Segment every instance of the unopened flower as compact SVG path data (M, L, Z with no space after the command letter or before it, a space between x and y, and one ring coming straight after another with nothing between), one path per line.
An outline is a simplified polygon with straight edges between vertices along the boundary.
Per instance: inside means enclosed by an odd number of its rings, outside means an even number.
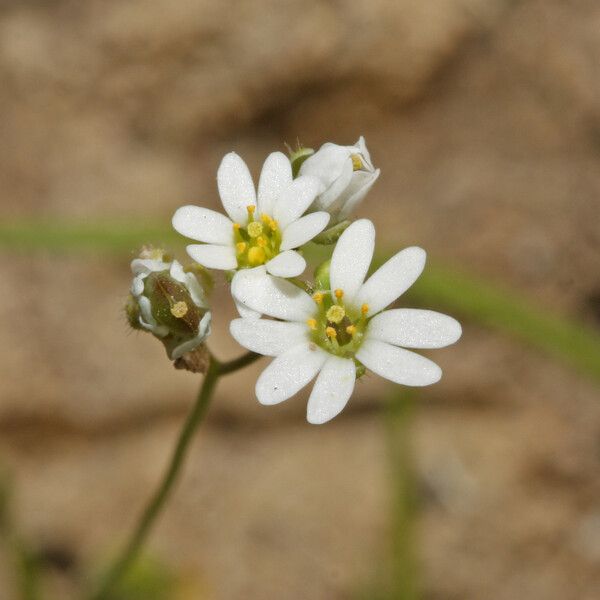
M195 206L185 206L178 209L173 218L173 226L178 233L203 243L187 245L187 252L194 260L208 268L227 270L240 270L264 265L268 273L281 277L294 277L300 275L306 267L305 259L295 250L309 241L326 227L330 217L327 212L314 212L308 215L304 214L322 188L320 181L313 176L303 176L293 179L290 161L282 152L274 152L268 156L263 166L259 181L257 194L250 172L244 161L232 151L224 157L218 170L217 180L220 197L227 216L206 208Z
M316 177L322 182L324 189L316 199L313 208L326 211L332 216L332 223L340 222L348 217L365 196L380 174L380 170L374 168L362 135L354 146L342 146L331 143L325 143L317 152L305 159L300 168L299 173L302 177L308 175Z
M203 288L193 272L186 272L178 261L170 259L162 250L144 249L140 256L132 261L131 269L134 276L131 286L131 292L126 307L126 312L130 325L134 328L148 331L163 342L169 356L173 361L179 359L186 353L196 349L202 344L210 333L211 315Z
M312 296L290 282L250 270L235 281L233 293L247 305L277 320L244 318L233 320L230 327L233 337L243 346L252 351L275 358L258 379L255 390L261 404L275 404L290 398L318 375L308 402L307 417L309 422L319 424L328 421L341 411L352 394L357 376L366 368L396 383L412 386L423 386L438 382L442 370L432 361L405 348L439 348L456 342L461 334L460 324L451 317L430 310L408 309L384 310L412 285L424 269L425 251L416 247L407 248L396 254L364 282L374 252L375 230L370 220L359 220L350 225L341 236L334 250L329 270L330 290L318 291Z

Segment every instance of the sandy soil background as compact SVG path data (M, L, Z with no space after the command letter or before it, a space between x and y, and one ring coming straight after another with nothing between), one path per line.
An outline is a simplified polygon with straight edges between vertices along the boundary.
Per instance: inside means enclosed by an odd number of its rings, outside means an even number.
M593 0L372 0L368 2L265 0L87 0L5 0L0 8L0 219L59 217L74 222L167 222L176 207L189 201L217 207L215 172L222 154L232 149L244 156L256 175L267 153L297 139L316 147L328 140L350 144L363 133L382 176L359 214L373 218L384 246L422 245L434 259L514 288L544 309L600 326L600 5ZM53 564L48 583L56 598L75 599L86 567L117 548L159 478L198 383L196 376L172 370L159 343L128 331L120 311L129 286L128 255L23 253L4 250L0 272L0 460L14 475L14 517L23 534ZM508 338L468 322L461 343L434 356L446 373L441 383L419 394L411 440L419 487L418 551L422 597L431 600L487 599L594 600L600 588L600 394L593 382ZM385 558L390 519L390 468L382 408L389 388L374 377L366 378L347 411L326 428L306 425L303 397L268 409L260 407L249 390L263 363L223 382L206 424L195 443L180 486L151 539L150 552L182 576L181 599L346 599L374 577ZM239 350L225 331L233 310L221 286L216 301L224 304L212 341L219 356L234 356ZM0 556L0 598L15 599L7 562Z

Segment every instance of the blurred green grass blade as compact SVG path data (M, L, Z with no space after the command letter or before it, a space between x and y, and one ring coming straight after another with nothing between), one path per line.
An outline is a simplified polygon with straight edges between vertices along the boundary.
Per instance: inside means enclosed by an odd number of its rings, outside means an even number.
M600 382L600 333L596 330L571 320L554 315L509 291L474 277L430 263L420 278L407 294L410 299L422 306L438 310L445 310L457 317L464 317L476 323L511 334L520 340L550 354Z
M407 294L407 298L415 305L441 310L476 323L511 334L520 340L544 351L584 373L600 381L600 333L571 320L548 313L510 291L470 275L429 262L423 274ZM0 223L0 249L21 252L81 252L94 254L129 253L146 243L160 244L177 249L185 245L185 239L168 227L150 223L102 222L91 223L23 220ZM316 261L326 260L332 248L314 245L307 246L306 257ZM380 265L387 256L379 253L375 262Z
M42 250L60 253L79 251L89 252L120 253L132 251L147 243L174 245L181 245L184 239L169 227L149 223L99 222L82 223L78 222L36 221L23 221L0 223L0 250L9 250L19 252L37 252Z

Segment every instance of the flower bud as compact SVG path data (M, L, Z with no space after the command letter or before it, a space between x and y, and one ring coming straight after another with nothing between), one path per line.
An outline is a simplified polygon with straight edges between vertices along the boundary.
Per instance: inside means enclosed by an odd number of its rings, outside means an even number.
M332 218L330 223L334 224L347 218L365 196L380 174L380 169L374 169L362 135L354 146L342 146L331 143L326 143L316 152L303 161L299 170L299 175L311 175L320 179L325 189L316 199L313 205L313 210L320 210L329 212Z
M196 349L202 344L210 333L211 315L203 288L194 272L186 272L178 261L170 259L162 250L152 249L144 249L139 258L132 261L131 268L134 276L131 287L131 293L126 303L125 310L129 324L134 328L148 331L161 340L165 346L168 356L173 360L179 359L186 353Z

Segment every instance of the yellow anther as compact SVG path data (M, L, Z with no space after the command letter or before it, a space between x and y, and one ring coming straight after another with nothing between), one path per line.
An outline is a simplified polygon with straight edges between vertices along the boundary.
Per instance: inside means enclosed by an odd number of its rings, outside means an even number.
M264 264L266 260L266 254L263 248L256 246L251 248L248 252L248 261L251 266L258 266Z
M172 306L170 310L171 314L177 318L181 318L185 316L188 312L188 308L187 304L183 301L179 301Z
M343 320L346 314L344 308L338 305L332 305L328 310L326 314L328 321L338 324Z
M354 172L363 168L363 164L360 156L356 154L352 154L351 157L353 168Z
M361 307L361 312L364 316L365 315L369 312L369 305L365 303Z
M271 219L269 223L269 227L270 227L272 231L276 231L278 228L278 223L276 220L272 219Z
M241 254L245 252L247 248L247 244L244 242L240 242L236 244L236 248L238 253Z
M312 318L311 318L306 321L306 322L308 326L311 330L315 330L317 327L317 323L316 319Z
M235 232L239 231L240 227L241 227L239 223L233 223L233 228Z
M318 304L322 304L323 300L323 294L319 292L318 292L314 294L312 298Z
M356 332L356 326L354 325L350 325L346 327L346 332L353 337Z
M253 215L255 213L256 207L255 205L248 205L247 207L247 211L249 215Z
M262 214L261 217L261 221L267 225L270 223L271 219L272 218L265 214Z
M264 237L260 236L256 241L259 247L266 247L268 242L267 241Z
M332 327L330 326L325 329L326 336L327 335L330 339L334 339L337 337L337 333L335 329Z
M334 293L336 298L338 299L338 300L343 298L344 294L343 290L341 289L336 289Z
M256 238L260 236L263 232L263 225L259 222L252 222L248 224L247 229L248 235L252 238Z

